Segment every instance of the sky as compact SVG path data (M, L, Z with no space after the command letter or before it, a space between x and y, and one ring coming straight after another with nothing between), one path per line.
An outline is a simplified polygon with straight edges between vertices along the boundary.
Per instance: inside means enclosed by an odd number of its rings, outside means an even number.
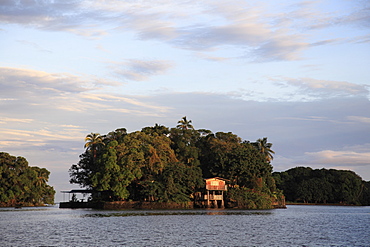
M299 166L354 171L366 181L370 179L370 0L281 0L271 1L249 0L160 0L156 1L120 0L0 0L0 151L27 158L30 166L46 167L51 173L49 183L57 191L56 202L61 200L60 191L80 187L69 183L68 169L79 161L79 155L84 152L84 137L91 132L105 134L119 128L126 128L130 133L158 123L173 128L184 115L191 120L195 129L208 129L214 132L233 132L244 140L255 141L266 136L275 152L273 163L274 171L282 171Z

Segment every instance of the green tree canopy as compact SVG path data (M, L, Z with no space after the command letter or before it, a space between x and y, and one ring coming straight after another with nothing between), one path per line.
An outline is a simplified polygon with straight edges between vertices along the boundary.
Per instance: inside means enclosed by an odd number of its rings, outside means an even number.
M30 167L26 159L22 157L16 157L4 152L0 152L0 206L15 206L19 205L24 206L28 206L48 204L54 204L54 196L55 192L53 188L47 184L50 173L46 168Z
M226 178L234 190L238 188L244 188L257 191L254 196L265 193L266 197L272 196L276 188L275 182L271 176L272 168L270 162L266 160L264 154L248 141L244 141L233 133L218 132L214 135L211 130L203 129L196 130L187 118L183 117L175 128L170 128L157 124L152 127L145 127L140 131L136 131L129 133L123 128L102 136L98 134L91 133L86 138L87 149L80 156L80 161L76 164L72 165L70 169L70 182L98 191L106 191L111 200L130 200L166 202L185 202L190 200L195 196L195 192L202 190L204 186L204 178L216 176Z
M323 169L314 169L307 167L296 167L283 172L275 172L273 175L276 181L276 184L278 188L283 190L287 200L294 202L319 203L337 203L358 205L363 204L366 200L364 197L366 183L358 175L352 171L347 170Z

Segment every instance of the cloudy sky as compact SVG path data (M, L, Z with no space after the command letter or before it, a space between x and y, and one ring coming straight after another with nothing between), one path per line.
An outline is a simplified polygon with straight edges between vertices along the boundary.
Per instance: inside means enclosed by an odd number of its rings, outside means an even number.
M45 167L52 172L49 183L58 191L57 201L61 199L59 191L79 187L69 184L68 168L78 162L84 146L84 137L91 132L105 134L123 126L130 132L158 123L173 128L184 115L191 119L196 129L205 128L214 131L233 132L245 140L253 141L266 136L276 154L272 163L276 172L299 166L353 170L365 180L370 181L370 74L369 70L370 46L370 0L282 0L272 1L236 0L120 1L116 0L96 1L68 0L0 0L0 151L27 158L31 166Z

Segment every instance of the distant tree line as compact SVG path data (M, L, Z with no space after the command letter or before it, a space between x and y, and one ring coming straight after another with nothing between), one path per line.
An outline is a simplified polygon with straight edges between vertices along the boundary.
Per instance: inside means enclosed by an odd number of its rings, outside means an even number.
M194 193L204 188L204 178L221 177L228 180L230 189L228 196L240 197L240 203L251 208L262 208L271 207L271 202L283 194L276 189L275 182L272 176L272 167L270 163L273 152L271 148L272 144L267 142L267 138L260 139L256 142L244 141L236 135L230 132L226 133L222 132L213 133L209 130L203 129L196 130L187 118L183 117L175 128L170 128L156 124L152 127L146 127L139 131L128 133L125 128L118 129L105 135L94 133L87 135L85 139L85 152L80 155L80 161L69 168L70 182L95 191L102 191L105 196L104 200L123 200L169 202L184 202L193 200ZM255 203L247 198L260 198Z
M351 205L370 205L370 182L363 181L362 178L352 171L346 170L324 169L314 169L307 167L296 167L283 172L274 172L273 176L276 182L277 188L283 190L287 201L293 202L314 203L335 203Z
M4 152L0 152L0 206L38 206L46 204L54 204L54 196L55 192L53 188L47 184L50 172L46 168L32 167L28 166L28 163L26 159L22 157L16 157Z

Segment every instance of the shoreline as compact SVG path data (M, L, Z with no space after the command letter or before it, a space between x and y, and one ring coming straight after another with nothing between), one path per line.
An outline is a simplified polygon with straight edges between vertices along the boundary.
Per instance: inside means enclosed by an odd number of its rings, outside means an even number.
M367 206L365 205L357 205L351 204L335 203L306 203L290 202L286 202L287 207L288 206L290 205L294 205L311 206L357 206L361 207L362 206Z

